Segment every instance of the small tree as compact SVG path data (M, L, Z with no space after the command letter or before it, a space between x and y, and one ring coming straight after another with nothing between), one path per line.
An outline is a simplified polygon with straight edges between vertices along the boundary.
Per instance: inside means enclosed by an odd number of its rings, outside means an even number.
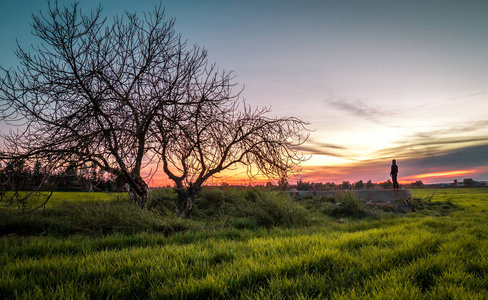
M313 183L307 182L301 181L303 180L298 180L296 186L297 190L302 191L306 191L315 189Z
M18 159L14 159L4 163L4 167L0 172L2 180L1 184L3 192L10 191L18 191L26 189L29 177L28 172L26 169L25 160L20 158ZM6 195L2 192L2 196Z
M284 191L288 189L289 188L289 184L287 178L285 177L281 177L278 182L278 186L279 190Z
M371 180L368 180L366 184L367 189L373 189L374 187L374 185Z
M420 180L416 181L411 183L411 187L414 188L423 189L424 187L424 183Z
M343 181L341 185L341 187L343 190L347 190L351 188L352 187L349 181Z
M379 184L381 185L383 189L391 189L393 186L393 184L391 180L389 179L386 181Z
M337 187L337 185L333 182L326 182L326 189L329 190L335 190Z
M354 188L356 189L360 189L364 188L364 184L362 180L360 180L354 183Z
M464 188L465 187L472 187L474 184L474 180L471 178L465 178L467 179L463 179Z

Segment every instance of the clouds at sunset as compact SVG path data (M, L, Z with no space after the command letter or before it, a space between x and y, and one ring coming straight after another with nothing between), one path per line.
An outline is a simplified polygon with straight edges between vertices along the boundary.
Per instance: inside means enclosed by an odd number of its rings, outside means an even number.
M425 152L413 151L408 151L409 145L381 150L374 154L378 158L362 161L358 161L344 164L317 166L307 166L303 173L299 178L306 181L323 181L340 182L344 180L352 181L363 180L363 181L370 180L374 182L384 181L389 178L389 172L392 159L396 159L400 169L399 174L400 181L412 181L421 180L427 183L439 182L450 182L455 179L461 180L465 178L488 178L488 165L486 162L486 156L488 152L488 143L480 145L460 148L451 150L435 151L430 150ZM422 176L425 174L432 174L429 176Z

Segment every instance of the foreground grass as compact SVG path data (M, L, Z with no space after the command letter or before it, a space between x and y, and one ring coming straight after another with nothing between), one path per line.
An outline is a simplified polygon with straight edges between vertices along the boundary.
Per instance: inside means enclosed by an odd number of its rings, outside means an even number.
M128 298L189 299L225 298L248 299L317 299L488 299L488 189L454 189L450 190L414 190L414 201L418 208L416 213L391 217L352 219L338 219L325 216L306 226L292 228L276 227L257 227L250 229L220 226L194 227L168 235L151 232L131 234L48 236L5 236L0 241L0 263L2 270L0 277L0 298Z

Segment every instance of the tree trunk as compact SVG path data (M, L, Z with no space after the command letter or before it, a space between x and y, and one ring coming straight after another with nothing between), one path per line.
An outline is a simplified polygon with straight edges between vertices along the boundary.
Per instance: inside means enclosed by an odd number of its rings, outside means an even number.
M147 185L143 179L141 178L134 180L133 185L126 183L126 188L129 195L131 201L132 201L138 206L142 209L147 209L148 189Z
M183 218L187 218L190 214L193 208L195 201L197 192L199 191L199 187L191 184L188 188L181 186L177 187L176 190L178 196L176 205L177 207L177 213L179 217Z

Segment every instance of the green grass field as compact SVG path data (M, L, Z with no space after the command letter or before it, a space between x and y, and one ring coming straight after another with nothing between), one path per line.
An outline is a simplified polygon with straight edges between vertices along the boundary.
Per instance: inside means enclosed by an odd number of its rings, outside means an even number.
M105 206L70 206L60 211L47 213L51 223L64 217L62 212L76 210L69 218L82 218L80 222L70 226L92 228L90 232L76 231L72 234L50 232L36 235L4 234L0 241L0 298L81 299L105 298L124 299L146 298L165 299L207 299L211 298L260 299L488 299L488 189L441 189L437 190L414 190L413 202L417 208L417 212L405 214L376 213L366 217L335 217L322 213L319 207L308 202L291 207L293 216L301 216L307 222L267 226L260 225L259 218L252 219L239 216L233 219L226 218L233 206L220 206L221 214L205 219L181 220L148 212ZM121 223L120 228L96 232L97 228L111 227L99 220L112 218ZM150 226L143 225L143 220L153 220ZM122 211L131 222L124 222ZM129 231L131 226L144 229ZM246 222L258 222L250 226Z
M76 203L90 201L111 201L115 200L119 197L125 196L125 193L116 193L90 192L91 193L83 192L54 192L47 201L44 206L48 208L67 202L74 202ZM24 192L20 191L22 192L18 192L20 198L22 198L29 193L33 193L32 198L36 198L30 201L27 209L32 207L36 207L44 203L47 198L50 194L50 192ZM13 192L7 192L5 196L6 200L10 200L14 201L17 199L13 196Z

